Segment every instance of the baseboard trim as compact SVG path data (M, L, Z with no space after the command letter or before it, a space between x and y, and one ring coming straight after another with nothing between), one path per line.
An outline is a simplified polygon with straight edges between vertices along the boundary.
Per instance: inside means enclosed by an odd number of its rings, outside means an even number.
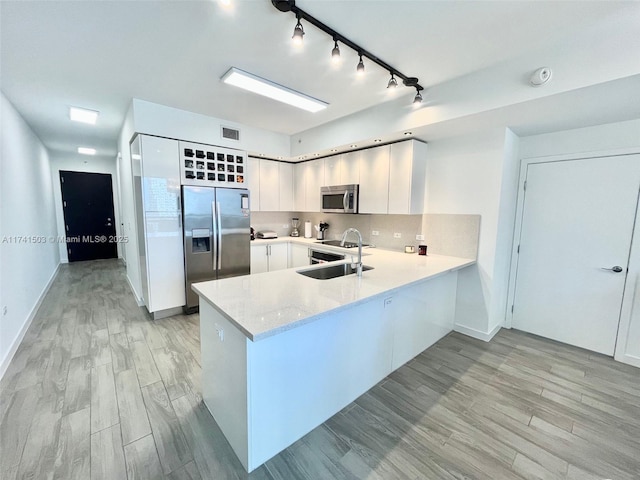
M483 341L488 342L499 332L502 327L501 325L495 326L491 331L487 332L480 331L472 328L456 324L454 327L454 331Z
M0 365L0 379L3 378L17 350L21 343L45 297L53 283L63 262L59 262L44 288L38 298L37 302L31 310L19 332L12 344L10 349L5 356Z
M136 291L128 275L125 275L128 284L130 288L135 300L137 304L137 306L141 307L145 305L143 299L138 296Z
M617 358L615 359L623 363L636 367L640 368L640 358L632 355L624 354L619 359Z

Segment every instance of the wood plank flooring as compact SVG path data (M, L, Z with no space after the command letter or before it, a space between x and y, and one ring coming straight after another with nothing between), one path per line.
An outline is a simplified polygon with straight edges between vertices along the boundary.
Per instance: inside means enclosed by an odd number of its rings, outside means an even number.
M620 479L640 479L640 370L603 356L516 331L503 330L488 344L453 332L381 382L343 410L248 476L202 402L200 386L199 319L196 314L153 321L135 303L119 261L106 260L63 265L0 385L0 470L3 479L249 479L271 480L320 479Z

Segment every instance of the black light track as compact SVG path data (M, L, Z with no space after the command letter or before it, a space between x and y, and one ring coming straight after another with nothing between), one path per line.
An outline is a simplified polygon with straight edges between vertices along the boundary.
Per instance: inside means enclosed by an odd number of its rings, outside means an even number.
M271 0L274 7L283 12L291 12L295 14L297 18L302 19L331 36L334 41L338 41L352 49L359 55L365 57L395 76L401 78L405 86L414 88L419 92L424 89L419 83L418 78L407 76L378 57L360 46L295 5L295 0Z

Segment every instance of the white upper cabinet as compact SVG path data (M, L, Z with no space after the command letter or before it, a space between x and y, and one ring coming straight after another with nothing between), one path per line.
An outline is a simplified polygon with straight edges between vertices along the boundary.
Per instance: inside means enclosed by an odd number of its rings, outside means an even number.
M341 170L343 161L342 159L343 155L335 155L337 156L329 157L324 159L324 186L341 185Z
M260 211L260 160L255 158L250 157L248 160L248 172L249 176L248 181L248 187L250 191L250 211Z
M357 151L355 152L349 152L340 156L340 180L339 185L360 184L360 163L361 151Z
M294 164L294 210L299 211L305 211L306 197L305 179L307 171L305 167L306 164Z
M363 150L360 152L359 171L360 169L359 182L360 186L359 193L359 213L384 214L388 213L389 181L390 151L389 145Z
M251 193L251 211L294 211L294 165L287 163L264 159L248 158L249 178L248 187Z
M279 211L291 211L295 210L294 205L294 165L290 163L278 162L279 166L280 186L280 198Z
M324 180L324 159L319 159L302 163L296 164L295 169L294 193L295 199L294 204L296 210L307 212L320 212L320 188L325 185Z
M260 199L259 206L260 211L279 211L280 209L279 202L280 204L280 185L279 162L260 159L259 162L259 170L260 174L259 183L259 191Z
M390 145L389 187L388 214L422 214L424 210L425 184L426 180L427 144L412 140Z

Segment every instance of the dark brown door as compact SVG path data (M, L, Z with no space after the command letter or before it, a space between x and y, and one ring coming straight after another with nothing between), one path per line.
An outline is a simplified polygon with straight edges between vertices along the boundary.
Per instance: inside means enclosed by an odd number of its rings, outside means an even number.
M111 258L117 258L117 252L112 183L112 178L110 174L91 173L67 171L60 171L60 177L67 242L67 248L69 262Z

